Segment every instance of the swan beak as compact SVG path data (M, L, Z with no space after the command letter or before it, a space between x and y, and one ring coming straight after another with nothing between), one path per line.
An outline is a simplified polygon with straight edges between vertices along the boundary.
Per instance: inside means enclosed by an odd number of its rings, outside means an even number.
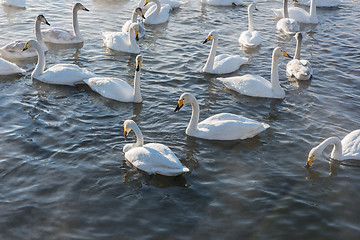
M88 11L89 13L89 10L88 9L84 7L83 9L84 11Z
M283 55L284 56L290 58L292 58L289 54L284 51L282 51Z
M139 72L141 66L141 62L137 62L136 67L136 71Z
M125 129L124 131L124 135L125 139L126 139L129 133L129 131L128 133Z
M44 23L50 26L50 25L46 19L45 18L44 16Z
M144 6L145 6L149 3L148 0L146 0Z
M135 35L136 41L139 41L139 38L138 33L140 32L136 31L135 30Z
M292 0L296 3L298 3L298 0Z
M258 11L257 7L256 6L253 8L257 11Z
M145 19L146 19L141 9L140 13L142 18Z
M176 108L174 111L174 112L178 112L181 108L183 105L183 100L179 100Z
M204 44L209 41L210 41L211 37L211 35L206 36L208 37L203 41L203 45Z
M305 166L307 168L309 168L312 163L314 159L312 155L311 157L309 157L307 162Z
M24 51L28 49L28 48L27 44L28 46L27 42L22 50L23 51Z

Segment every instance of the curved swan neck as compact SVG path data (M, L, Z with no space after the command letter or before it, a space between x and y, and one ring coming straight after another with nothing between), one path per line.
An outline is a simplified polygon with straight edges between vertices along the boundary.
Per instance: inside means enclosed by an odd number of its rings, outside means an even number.
M136 71L135 69L134 86L134 102L142 102L141 90L140 86L141 84L140 77L140 73L141 69L138 70L140 71Z
M32 73L31 76L32 78L35 77L42 75L44 71L45 67L46 60L45 57L44 51L40 45L36 42L36 44L32 47L34 47L38 54L38 61L35 68Z
M195 97L190 101L192 108L192 113L188 126L186 130L186 134L190 135L194 135L194 132L197 130L199 118L200 110L198 102Z
M316 10L316 0L311 0L310 7L310 18L313 19L317 19Z
M136 138L137 139L135 145L133 146L138 147L144 146L143 145L143 136L141 131L137 125L136 124L132 126L131 126L133 131L134 131Z
M248 30L249 32L253 32L254 31L253 24L253 12L250 8L249 6L248 11L248 25L249 23L248 28Z
M155 14L154 15L156 16L159 15L161 9L161 5L159 1L157 0L152 1L156 4L156 8L151 15Z
M213 70L214 60L215 60L216 52L218 44L218 37L216 36L214 36L210 52L206 63L204 67L204 71L209 71Z
M297 39L296 50L295 52L294 59L296 59L300 60L301 46L302 41L300 37L298 38Z
M136 10L134 10L132 16L131 22L134 23L137 21L137 14Z
M275 95L279 96L283 96L284 95L284 91L281 87L279 82L278 65L279 56L276 55L274 50L272 57L271 75L271 83L272 89L275 94Z
M77 13L78 11L75 7L74 5L73 12L73 17L72 15L73 23L73 33L76 37L77 38L82 40L83 38L79 28L78 17Z
M335 137L331 137L325 140L317 146L318 151L323 152L326 147L332 144L334 145L331 155L331 158L334 159L338 160L342 160L342 146L341 141L339 138Z
M35 33L36 39L41 46L44 50L44 51L48 49L47 48L43 39L40 27L41 27L41 21L37 20L36 19L35 26Z
M135 32L133 28L134 27L130 27L129 34L129 39L128 39L131 47L132 46L136 46L137 44L135 37Z
M285 18L289 18L288 7L288 0L283 0L283 17Z

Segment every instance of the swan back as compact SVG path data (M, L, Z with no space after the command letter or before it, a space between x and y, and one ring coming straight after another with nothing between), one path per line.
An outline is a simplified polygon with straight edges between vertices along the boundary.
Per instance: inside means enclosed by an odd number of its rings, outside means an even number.
M360 129L356 130L355 130L344 137L341 141L342 147L343 159L356 159L360 160Z

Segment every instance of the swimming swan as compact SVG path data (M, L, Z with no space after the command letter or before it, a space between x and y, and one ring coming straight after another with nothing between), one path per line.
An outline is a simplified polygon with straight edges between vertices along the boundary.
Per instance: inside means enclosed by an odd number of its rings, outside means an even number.
M130 102L141 103L142 99L140 87L140 73L142 60L142 56L138 55L136 58L136 67L134 81L134 87L132 87L125 81L117 78L113 78L107 77L108 78L100 77L96 77L84 80L85 83L94 91L107 98L123 102Z
M285 34L289 34L290 35L294 34L299 31L300 31L300 27L299 25L294 19L290 18L289 19L288 6L288 0L283 0L283 14L284 18L280 19L277 23L277 30Z
M341 1L342 0L316 0L316 6L319 7L338 7L340 5ZM297 2L296 3L300 5L310 6L311 4L311 0L297 0Z
M73 15L72 19L73 21L73 31L69 31L64 29L58 28L52 28L43 32L44 41L47 42L58 44L69 44L82 43L84 40L79 28L78 18L77 13L80 10L89 11L88 9L84 7L81 3L76 3L73 7L73 11L72 9Z
M35 48L38 54L38 61L35 68L32 73L31 77L43 82L51 84L69 85L73 85L78 83L82 83L83 79L94 77L95 75L89 71L85 69L83 69L76 65L72 64L57 64L44 71L46 62L45 56L44 52L39 43L35 40L28 40L25 45L23 50L25 51L29 48Z
M260 33L256 31L254 31L253 24L253 12L254 10L258 11L258 10L253 2L252 4L249 5L248 10L248 31L246 31L242 32L239 38L239 43L246 48L254 48L260 45L262 41L261 38Z
M201 0L201 3L215 6L230 6L243 5L243 1L241 0Z
M23 8L26 8L26 0L2 0L1 3L8 6Z
M316 13L316 1L318 0L311 0L310 11L311 12L308 12L305 10L301 8L297 7L292 7L288 9L289 15L289 17L295 20L300 23L309 23L316 24L318 23L318 19ZM277 17L281 18L283 17L283 13L282 9L275 9L274 12L276 16ZM295 0L294 0L295 2L297 1Z
M144 23L147 24L151 25L160 24L168 21L169 16L169 12L171 9L170 5L164 5L162 6L159 1L160 0L146 0L145 3L145 7L148 3L153 2L155 3L155 6L151 7L147 10L145 14L145 18Z
M173 0L159 0L159 1L162 6L166 5L170 5L170 6L172 9L180 7L183 3L184 2ZM146 11L147 10L154 5L156 4L154 3L150 3L145 6L145 4L146 0L140 0L138 4L138 6Z
M130 29L128 33L120 32L101 32L101 35L105 46L113 50L118 51L137 54L140 53L140 49L137 43L139 31L140 28L138 23L133 23L130 25Z
M270 127L268 124L258 122L242 116L229 113L223 113L214 115L198 123L199 119L200 110L198 102L194 96L189 93L184 93L180 96L175 112L179 111L184 104L189 103L192 105L192 113L190 121L186 130L187 135L199 138L211 140L230 140L243 139L250 138L255 136L259 133Z
M258 75L253 75L247 74L243 76L239 76L224 78L216 78L219 80L227 87L244 95L255 97L275 98L279 98L281 99L285 97L285 93L280 85L279 80L278 67L278 63L279 57L283 55L283 56L291 58L285 51L283 51L277 46L273 51L272 57L271 76L271 82L262 77Z
M15 64L8 61L2 58L0 58L0 75L7 75L20 74L18 73L24 74L26 71L23 69L19 67Z
M248 59L247 58L243 58L238 55L233 55L223 54L216 56L216 51L218 44L218 33L214 30L209 33L207 37L203 42L203 44L211 40L213 40L209 56L205 65L203 68L203 72L214 74L224 74L233 72L240 68L240 66L246 63L247 63Z
M332 137L328 138L321 143L317 146L311 149L309 153L307 162L306 167L310 167L314 160L320 157L325 148L330 145L334 145L333 149L330 156L331 158L339 161L349 159L356 160L360 160L360 129L353 131L347 135L341 140L337 137Z
M137 16L141 16L144 20L145 18L142 9L140 7L136 7L138 8L135 8L132 15L132 19L125 22L125 23L122 27L122 32L127 33L129 32L130 27L131 23L138 23L139 25L139 35L138 33L139 38L143 37L145 34L145 29L142 24L142 23L137 21Z
M128 144L124 145L123 151L125 154L125 158L137 168L151 174L159 174L167 176L175 176L180 175L184 173L189 172L188 168L183 166L179 160L169 147L165 145L157 143L153 143L143 144L143 136L139 128L136 123L132 120L126 120L124 123L124 137L126 138L131 130L133 130L136 136L136 143Z
M10 59L21 59L35 57L37 56L37 53L35 49L31 49L27 51L22 51L26 43L27 42L20 40L22 41L15 41L1 48L0 51L2 57ZM39 42L45 53L48 49L42 37L42 34L40 29L41 23L44 23L50 26L50 25L47 21L43 15L38 15L35 22L35 33L37 41Z
M296 79L301 80L308 80L312 77L313 71L310 62L306 60L300 60L300 56L302 39L302 35L299 31L298 33L296 33L295 37L297 41L296 47L296 51L293 59L288 63L286 67L286 71L289 76L294 76Z

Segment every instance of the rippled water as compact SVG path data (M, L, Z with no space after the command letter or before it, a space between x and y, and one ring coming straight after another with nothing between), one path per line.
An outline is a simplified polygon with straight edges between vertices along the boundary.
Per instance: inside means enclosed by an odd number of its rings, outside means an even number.
M227 89L212 75L200 73L211 46L201 44L210 30L217 29L220 36L218 52L244 54L237 43L240 32L247 28L247 7L215 7L203 5L197 0L192 0L172 12L168 23L147 28L147 36L139 42L144 57L142 75L143 104L127 104L105 99L85 86L72 87L48 85L29 78L34 65L34 61L18 63L27 70L26 76L1 77L0 84L0 239L258 239L358 239L360 235L359 183L360 169L356 162L349 167L328 162L329 151L308 170L303 167L310 149L325 138L332 136L342 137L359 126L360 89L359 85L360 5L358 1L344 0L338 9L318 9L319 24L315 26L302 26L305 31L301 56L313 63L314 78L306 83L289 80L284 73L287 58L280 59L280 81L287 94L283 101L245 97ZM136 56L110 51L104 48L99 34L101 30L118 31L130 15L137 1L94 0L82 2L91 12L79 12L80 25L85 41L83 48L48 51L47 66L59 63L75 63L100 75L123 78L132 83ZM173 112L179 96L185 91L193 93L199 100L202 119L220 112L240 114L270 124L271 128L254 138L241 141L207 141L185 136L185 131L191 112L191 106L186 106L178 113ZM124 143L122 123L127 119L134 119L142 130L146 142L166 143L192 172L180 177L151 176L128 165L122 152ZM26 10L0 6L0 46L14 40L32 37L34 20L37 14L44 14L52 26L71 28L71 9L74 1L40 1L28 0ZM276 21L270 9L282 7L282 0L256 1L259 9L254 15L255 28L262 33L263 42L260 51L248 56L252 61L229 76L255 73L270 78L271 53L274 47L280 46L293 55L296 43L294 38L283 38L275 31ZM135 140L133 134L127 142Z

